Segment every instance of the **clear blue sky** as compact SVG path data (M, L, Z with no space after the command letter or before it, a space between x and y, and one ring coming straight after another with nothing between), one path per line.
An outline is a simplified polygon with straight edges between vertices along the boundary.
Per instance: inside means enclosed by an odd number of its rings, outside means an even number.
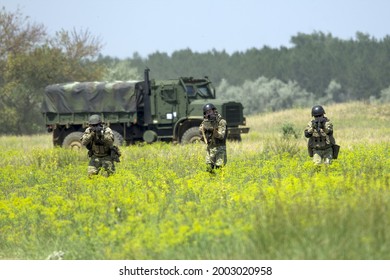
M137 51L143 58L156 51L168 53L189 48L195 52L206 52L214 49L218 51L224 50L230 54L236 51L245 51L251 48L261 48L266 45L272 48L289 47L291 37L301 33L311 34L316 31L330 34L341 39L355 38L356 32L363 32L379 40L390 34L390 0L246 0L109 0L1 0L0 5L10 13L19 7L23 15L29 16L32 22L43 24L51 35L62 29L69 30L88 30L93 36L98 37L103 44L102 54L120 58L130 57Z

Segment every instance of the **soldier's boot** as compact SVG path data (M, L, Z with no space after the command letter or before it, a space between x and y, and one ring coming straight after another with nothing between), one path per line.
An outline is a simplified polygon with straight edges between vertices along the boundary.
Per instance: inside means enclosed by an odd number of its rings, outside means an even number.
M212 164L208 164L206 168L206 171L212 173L214 171L214 167L216 167Z

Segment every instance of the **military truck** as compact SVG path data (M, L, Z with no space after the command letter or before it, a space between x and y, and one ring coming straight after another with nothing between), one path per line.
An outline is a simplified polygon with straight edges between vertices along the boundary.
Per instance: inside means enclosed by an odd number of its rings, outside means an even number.
M157 80L149 78L149 69L145 69L143 81L89 82L79 82L49 85L45 89L42 110L47 131L53 134L53 145L58 146L76 148L81 148L80 138L88 124L89 117L94 114L99 114L105 124L113 130L116 145L132 144L140 141L150 143L157 141L166 141L180 143L192 143L200 140L198 128L203 118L203 106L207 103L213 103L227 122L228 130L228 139L235 140L241 140L241 134L249 132L243 112L243 107L241 103L216 99L215 89L208 77L199 78L185 77L169 80Z

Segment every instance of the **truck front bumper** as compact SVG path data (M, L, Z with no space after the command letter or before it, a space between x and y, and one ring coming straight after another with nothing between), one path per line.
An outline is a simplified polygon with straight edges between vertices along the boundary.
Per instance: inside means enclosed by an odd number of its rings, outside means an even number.
M245 134L249 133L250 128L248 127L228 127L228 136L234 135L238 135Z

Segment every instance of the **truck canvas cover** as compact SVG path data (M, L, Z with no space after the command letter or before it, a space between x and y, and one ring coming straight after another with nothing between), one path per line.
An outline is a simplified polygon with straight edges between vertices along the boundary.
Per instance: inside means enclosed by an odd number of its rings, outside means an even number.
M76 82L72 83L50 85L46 87L44 94L44 98L42 106L42 113L49 113L65 114L69 113L84 113L88 112L92 113L117 112L135 113L142 100L141 96L137 96L135 89L137 82Z

